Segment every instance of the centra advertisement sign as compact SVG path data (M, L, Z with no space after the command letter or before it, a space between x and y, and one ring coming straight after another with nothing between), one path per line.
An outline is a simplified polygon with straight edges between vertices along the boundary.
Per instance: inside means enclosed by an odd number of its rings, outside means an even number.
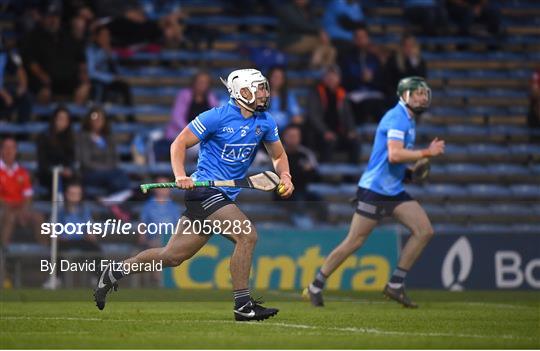
M347 228L324 230L258 230L259 239L255 251L249 285L256 289L300 289L306 287L313 279L317 271L333 248L343 240L347 233ZM398 250L398 236L394 229L381 228L374 231L362 248L346 260L327 281L327 289L360 290L382 290L397 262ZM165 270L165 286L169 287L201 289L232 289L229 269L230 257L234 247L230 241L215 234L204 248L195 256L178 267Z

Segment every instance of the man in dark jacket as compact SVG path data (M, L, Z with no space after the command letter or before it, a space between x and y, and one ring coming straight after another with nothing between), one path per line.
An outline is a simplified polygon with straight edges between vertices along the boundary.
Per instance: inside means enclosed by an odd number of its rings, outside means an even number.
M355 129L354 120L350 104L347 98L345 89L341 85L341 73L339 67L335 66L331 66L326 69L321 82L317 84L315 88L311 93L308 102L308 124L312 126L313 130L311 137L311 144L317 148L321 155L322 161L328 161L335 159L334 152L338 150L343 150L347 152L349 163L357 163L360 155L360 144Z

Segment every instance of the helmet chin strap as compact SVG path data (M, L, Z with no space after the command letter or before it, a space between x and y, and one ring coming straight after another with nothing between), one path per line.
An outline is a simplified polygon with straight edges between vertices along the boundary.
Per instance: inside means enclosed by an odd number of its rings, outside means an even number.
M236 102L241 106L247 110L252 113L256 111L257 110L250 107L245 103L239 99L235 99Z

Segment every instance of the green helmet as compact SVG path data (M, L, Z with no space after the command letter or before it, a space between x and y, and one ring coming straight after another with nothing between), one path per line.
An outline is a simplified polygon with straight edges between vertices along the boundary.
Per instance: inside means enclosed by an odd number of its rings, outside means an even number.
M409 76L411 77L406 77L400 80L397 87L397 93L398 97L402 96L404 92L408 90L412 92L413 91L420 88L424 88L430 90L430 88L424 78L417 76Z
M424 112L429 106L431 102L431 90L424 78L417 76L409 76L411 77L406 77L400 80L397 87L397 96L410 108L417 114ZM408 100L409 94L418 89L426 89L428 94L428 101L427 106L423 106L411 107ZM409 92L404 99L403 97L403 93Z

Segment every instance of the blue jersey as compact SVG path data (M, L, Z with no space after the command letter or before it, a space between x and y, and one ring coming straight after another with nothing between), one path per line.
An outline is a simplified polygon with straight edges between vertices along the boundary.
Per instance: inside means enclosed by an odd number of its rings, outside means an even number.
M413 149L415 140L415 123L414 118L409 117L407 110L403 103L399 102L395 107L391 109L384 115L377 128L372 151L367 167L358 183L359 187L371 190L382 195L392 196L404 191L403 180L407 166L403 163L390 163L388 159L388 149L387 144L388 140L397 140L402 141L406 149Z
M201 181L206 180L224 180L239 179L245 177L248 169L254 158L261 142L273 143L279 140L278 129L274 120L268 112L255 112L252 117L248 118L243 117L238 106L231 99L226 105L209 110L201 114L188 124L189 129L201 140L197 170L190 176L195 180ZM226 187L222 189L233 201L241 190L237 188Z

